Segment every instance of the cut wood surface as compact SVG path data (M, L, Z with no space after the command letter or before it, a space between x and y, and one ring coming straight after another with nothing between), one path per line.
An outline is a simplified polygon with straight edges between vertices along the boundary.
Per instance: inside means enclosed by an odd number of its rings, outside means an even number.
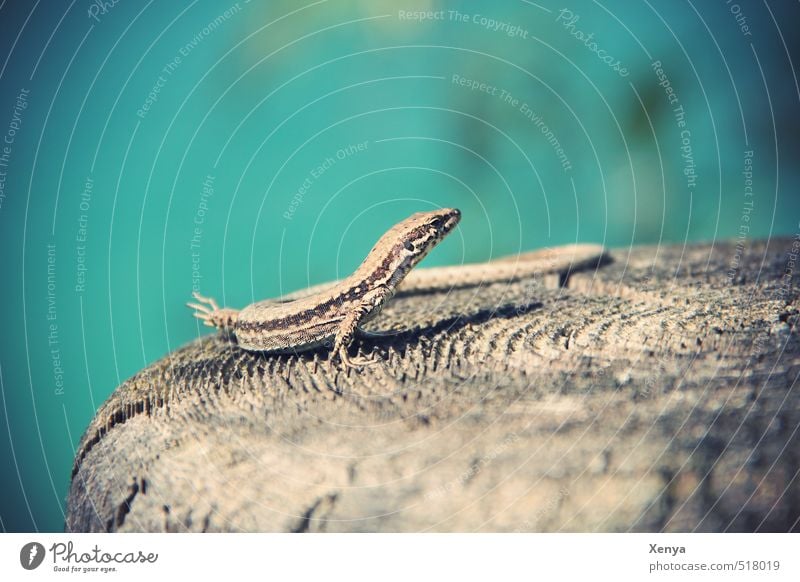
M800 531L800 410L797 288L792 283L800 240L784 238L758 242L639 247L611 250L608 260L565 277L535 278L434 292L400 292L367 329L397 331L391 337L358 339L350 352L377 353L382 363L362 370L344 371L324 350L300 355L269 355L245 352L217 333L191 342L124 382L101 407L79 446L69 496L66 529L79 531Z

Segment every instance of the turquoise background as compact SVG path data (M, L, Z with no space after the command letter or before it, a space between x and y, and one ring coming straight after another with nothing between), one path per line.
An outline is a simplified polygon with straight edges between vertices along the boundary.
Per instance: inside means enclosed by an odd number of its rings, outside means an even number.
M753 237L796 234L800 217L798 187L799 84L791 63L800 59L796 29L800 11L796 2L526 2L343 1L293 2L107 2L35 2L6 0L0 4L0 141L13 130L0 207L0 270L2 277L0 376L0 527L4 531L61 531L74 450L94 411L123 379L203 332L184 305L194 286L233 307L350 273L386 228L416 210L453 205L463 211L461 227L426 260L426 264L454 264L574 241L595 241L616 247L737 237L745 226ZM660 60L684 112L696 178L691 186L684 172L681 129L652 65ZM624 64L629 76L617 74L574 34L592 34L597 47ZM399 10L444 10L442 20L419 22L400 17ZM745 151L752 151L753 196L745 198ZM454 74L498 89L472 90L453 81ZM551 140L524 112L523 102L552 132ZM476 14L507 24L493 31ZM579 17L571 26L559 11L565 7ZM154 88L159 90L147 111L142 110ZM23 110L16 97L29 90ZM564 150L560 160L552 139Z

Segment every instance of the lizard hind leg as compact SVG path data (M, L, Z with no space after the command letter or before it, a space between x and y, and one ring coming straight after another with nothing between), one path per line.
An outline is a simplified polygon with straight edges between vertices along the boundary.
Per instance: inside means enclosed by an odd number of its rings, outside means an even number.
M237 322L239 311L231 308L220 308L213 298L205 297L194 291L193 296L199 303L186 303L189 307L195 309L194 316L203 322L206 326L218 328L224 330L232 330Z

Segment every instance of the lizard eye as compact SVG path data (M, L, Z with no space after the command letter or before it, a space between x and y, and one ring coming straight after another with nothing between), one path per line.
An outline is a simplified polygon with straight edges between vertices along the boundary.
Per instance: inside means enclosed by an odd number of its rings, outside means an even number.
M408 241L405 241L404 244L405 249L409 251L410 252L414 252L415 250L414 244Z

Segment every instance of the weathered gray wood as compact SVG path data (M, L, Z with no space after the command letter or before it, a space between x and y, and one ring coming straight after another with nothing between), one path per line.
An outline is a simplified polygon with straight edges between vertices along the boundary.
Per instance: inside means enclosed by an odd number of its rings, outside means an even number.
M361 349L378 351L386 364L347 374L327 362L325 353L269 357L245 352L212 335L191 343L126 381L100 409L82 441L69 496L67 530L88 531L798 531L800 514L800 414L797 288L791 282L798 239L749 243L741 254L732 243L617 250L597 269L572 274L563 287L531 280L437 293L398 295L369 328L401 330L392 338L361 340Z

